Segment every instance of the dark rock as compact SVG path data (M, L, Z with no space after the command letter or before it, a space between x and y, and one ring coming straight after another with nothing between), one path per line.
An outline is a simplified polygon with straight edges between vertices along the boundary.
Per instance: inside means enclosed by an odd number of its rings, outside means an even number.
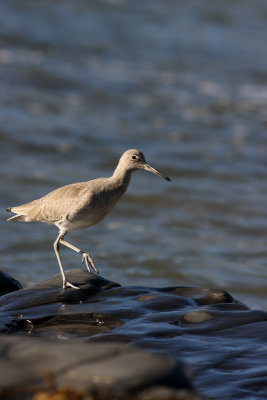
M62 287L62 281L61 274L58 274L47 280L39 284L24 289L20 291L19 295L12 293L2 297L0 300L0 307L2 310L6 308L9 310L18 310L30 307L34 307L58 303L78 303L86 300L101 291L107 289L120 286L118 283L112 282L105 279L98 275L90 274L84 270L74 269L66 272L67 278L74 284L80 287L80 290L69 288L65 290Z
M57 386L66 386L86 391L95 387L106 388L116 393L127 392L135 392L158 385L168 388L169 393L174 393L178 387L191 389L191 385L179 364L169 357L155 355L143 350L127 345L116 343L82 343L70 341L50 341L39 338L32 338L20 336L2 336L0 342L1 361L0 388L1 386L0 397L15 387L18 394L26 388L33 388L37 390L44 390L45 386L43 378L44 371L48 371L55 379Z
M266 366L267 340L267 312L252 310L223 290L186 287L152 288L142 287L124 287L82 270L67 271L67 276L72 282L81 286L81 290L67 289L63 291L61 287L61 279L59 275L41 284L2 296L0 300L0 330L5 333L19 333L30 336L41 336L51 339L59 338L70 339L79 338L94 345L98 342L131 343L160 354L171 356L176 362L180 362L181 356L194 372L194 383L197 389L209 397L218 398L262 399L267 397L267 373ZM43 349L39 350L41 357Z
M22 286L20 282L11 276L7 273L3 271L0 271L0 296L1 296L8 293L22 289Z

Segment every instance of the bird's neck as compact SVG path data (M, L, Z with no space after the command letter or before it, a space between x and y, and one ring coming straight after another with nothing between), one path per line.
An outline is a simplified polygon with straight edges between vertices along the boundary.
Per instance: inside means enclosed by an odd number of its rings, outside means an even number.
M131 176L131 175L133 171L129 170L122 169L119 164L118 165L114 171L114 172L110 179L118 185L118 187L119 187L125 191L126 191L130 182Z

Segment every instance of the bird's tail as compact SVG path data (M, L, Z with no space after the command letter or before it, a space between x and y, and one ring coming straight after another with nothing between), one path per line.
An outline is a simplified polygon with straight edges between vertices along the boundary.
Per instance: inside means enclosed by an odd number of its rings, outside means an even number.
M17 214L7 219L7 221L16 221L25 222L26 218L26 216L20 213L15 210L17 208L15 207L10 207L6 209L6 211L11 212L17 213Z

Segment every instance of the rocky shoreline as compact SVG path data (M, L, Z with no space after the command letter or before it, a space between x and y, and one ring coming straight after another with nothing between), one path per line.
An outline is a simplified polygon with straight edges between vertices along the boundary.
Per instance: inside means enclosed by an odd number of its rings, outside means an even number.
M105 391L110 396L140 399L200 399L205 397L235 399L261 399L267 397L267 371L266 364L267 312L252 310L222 290L191 287L150 288L137 286L125 287L83 270L76 269L67 271L67 278L76 285L80 286L81 290L68 289L63 292L60 273L46 281L22 290L19 283L11 288L12 292L3 295L0 299L0 343L1 353L0 398L4 400L30 398L29 391L47 389L43 375L48 372L53 378L56 387L68 387L82 392L81 399L87 399L92 391ZM8 276L0 274L0 288L7 285ZM26 385L28 394L18 392Z

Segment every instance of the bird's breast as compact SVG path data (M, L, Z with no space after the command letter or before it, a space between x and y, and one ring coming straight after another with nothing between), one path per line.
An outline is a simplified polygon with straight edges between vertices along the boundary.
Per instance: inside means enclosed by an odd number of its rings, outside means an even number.
M123 193L118 193L115 191L108 191L94 194L87 203L84 204L79 210L72 214L70 212L66 217L64 223L65 228L69 231L74 230L82 229L98 223L113 209L121 197Z

